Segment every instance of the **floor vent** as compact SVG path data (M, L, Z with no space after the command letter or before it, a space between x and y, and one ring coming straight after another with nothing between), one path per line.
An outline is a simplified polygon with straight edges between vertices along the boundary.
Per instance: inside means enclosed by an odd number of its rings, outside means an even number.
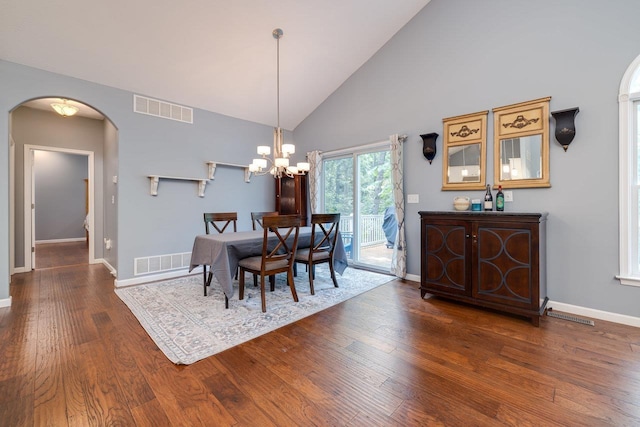
M183 122L193 124L193 109L191 108L154 99L137 95L134 94L134 112Z
M585 319L574 316L561 313L554 312L549 310L547 310L547 316L557 318L574 322L587 325L594 326L595 326L594 321Z
M189 267L190 264L191 252L181 253L135 258L134 261L134 275L138 275L169 271Z

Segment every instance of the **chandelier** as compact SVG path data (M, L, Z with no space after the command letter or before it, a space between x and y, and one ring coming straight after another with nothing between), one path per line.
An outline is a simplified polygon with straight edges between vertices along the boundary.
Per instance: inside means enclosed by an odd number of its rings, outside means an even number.
M52 103L51 106L57 113L64 117L67 117L75 115L79 109L75 106L68 104L66 99L62 99L63 103Z
M257 175L264 175L268 173L272 174L274 178L281 178L285 176L291 177L302 174L309 171L310 166L308 162L299 162L296 166L290 165L290 156L295 153L295 144L283 144L283 131L280 127L280 86L279 43L280 39L283 35L282 29L277 28L271 33L277 42L277 127L274 128L273 145L273 158L268 157L271 153L271 147L262 145L257 147L257 154L263 156L254 160L249 166L249 171Z

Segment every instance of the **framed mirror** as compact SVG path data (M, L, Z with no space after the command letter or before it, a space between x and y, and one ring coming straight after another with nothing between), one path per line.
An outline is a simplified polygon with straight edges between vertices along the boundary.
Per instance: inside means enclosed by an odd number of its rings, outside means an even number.
M486 127L488 112L487 111L443 119L444 136L443 175L443 181L442 190L469 190L484 189L486 180Z
M547 97L494 109L494 186L502 185L503 188L521 188L550 187L549 170L549 102L552 97Z

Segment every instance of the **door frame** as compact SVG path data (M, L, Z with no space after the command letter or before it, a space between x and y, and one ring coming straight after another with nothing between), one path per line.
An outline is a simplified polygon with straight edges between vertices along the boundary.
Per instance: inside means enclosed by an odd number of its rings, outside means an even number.
M93 184L95 181L94 173L95 169L94 160L94 152L90 151L56 147L25 144L24 149L24 249L24 267L25 271L30 271L35 268L35 216L33 215L35 194L34 189L34 172L33 151L49 151L88 156L88 171L89 189L88 193L89 201L89 212L88 216L89 234L88 240L89 254L89 264L95 263L94 241L93 243L95 217L94 194Z

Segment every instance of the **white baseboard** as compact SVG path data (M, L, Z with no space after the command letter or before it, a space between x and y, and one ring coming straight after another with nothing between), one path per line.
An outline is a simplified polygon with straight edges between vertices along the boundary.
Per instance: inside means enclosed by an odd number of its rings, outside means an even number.
M421 279L420 275L417 275L407 274L405 278L405 280L414 281L420 283Z
M640 327L640 318L632 316L609 312L599 310L590 308L573 305L549 300L547 304L547 308L576 315L622 324L636 327ZM407 275L406 279L420 283L420 275Z
M35 242L36 244L53 243L57 243L78 242L85 242L87 238L83 237L79 237L81 238L67 238L61 239L41 240L36 240Z
M112 276L117 277L117 271L113 266L112 267L108 261L102 258L97 258L90 262L90 264L103 264L110 272Z
M609 312L558 302L552 301L550 300L547 304L547 308L552 308L555 310L583 316L602 320L636 327L640 327L640 318L616 313Z
M118 288L131 286L157 281L198 274L202 274L202 267L200 266L195 268L189 273L188 268L180 269L168 272L157 274L152 274L140 277L130 278L132 279L117 280L117 278L114 282L115 287Z
M31 270L27 270L24 266L22 267L18 267L14 268L13 273L23 273L28 272Z
M11 296L9 296L9 298L4 299L0 299L0 308L10 307L11 305Z

